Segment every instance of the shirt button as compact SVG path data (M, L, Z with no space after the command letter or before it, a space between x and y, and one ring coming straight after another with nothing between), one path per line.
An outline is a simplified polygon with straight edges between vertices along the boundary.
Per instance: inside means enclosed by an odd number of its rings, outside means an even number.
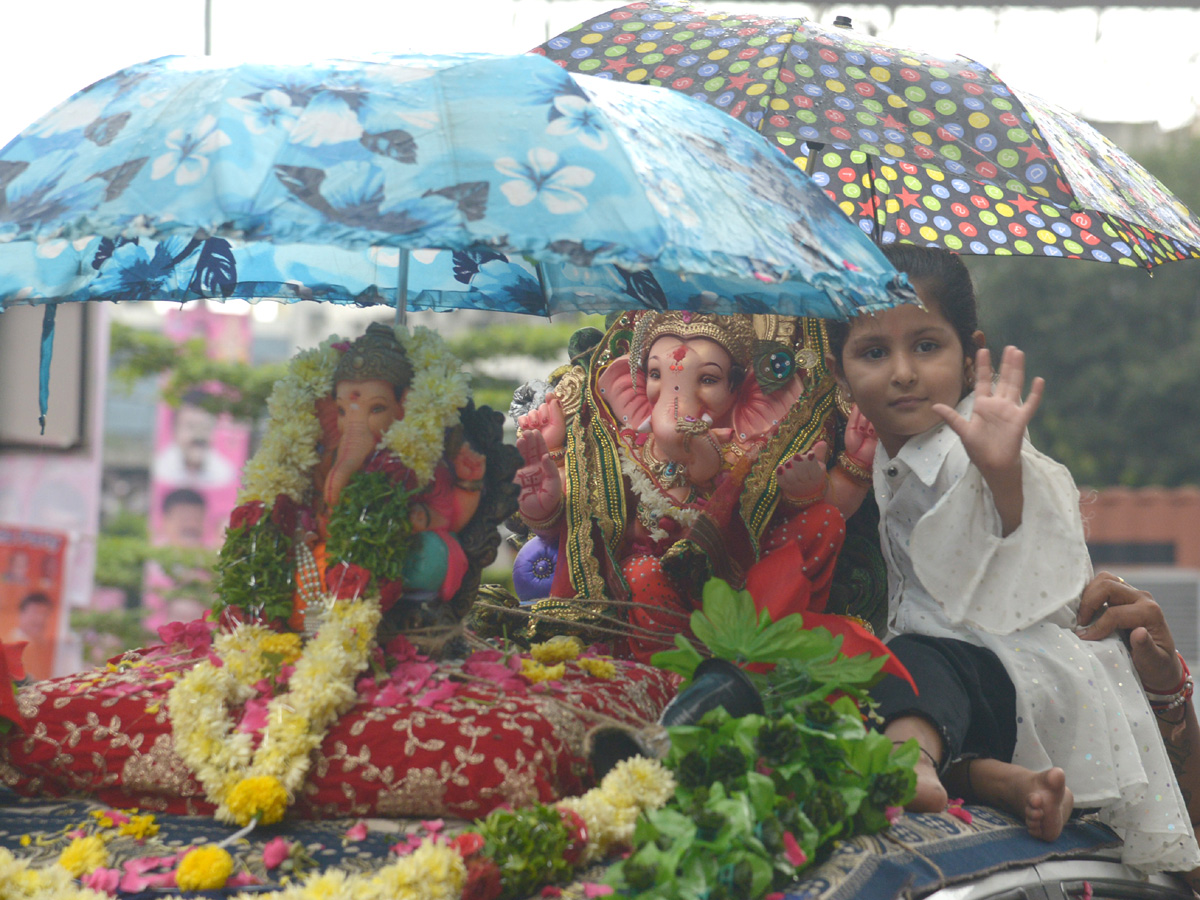
M886 475L890 477L896 477L899 473L898 467L894 464L887 467L885 471Z

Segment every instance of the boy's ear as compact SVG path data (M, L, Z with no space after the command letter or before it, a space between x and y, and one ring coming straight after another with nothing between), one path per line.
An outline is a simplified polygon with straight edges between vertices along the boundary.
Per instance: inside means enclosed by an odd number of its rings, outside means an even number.
M825 354L825 363L827 368L841 389L848 395L850 390L840 363L838 359L831 353Z

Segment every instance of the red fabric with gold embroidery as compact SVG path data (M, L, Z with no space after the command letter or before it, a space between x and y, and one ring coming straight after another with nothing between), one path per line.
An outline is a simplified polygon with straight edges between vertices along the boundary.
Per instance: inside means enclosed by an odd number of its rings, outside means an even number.
M519 678L505 680L508 687L476 676L464 683L430 680L428 685L455 685L398 698L381 692L362 693L355 707L335 723L317 752L309 777L291 812L300 817L351 816L481 816L503 803L519 806L579 793L591 785L582 748L596 711L625 722L654 721L674 693L677 678L669 673L628 661L615 661L616 678L597 678L568 662L564 679L531 686ZM103 669L26 686L17 694L26 734L9 737L0 749L0 780L20 794L45 796L90 795L109 805L184 814L209 814L213 809L195 778L173 750L166 698L176 676L196 662L160 646L124 655ZM437 666L441 676L459 664L443 663Z
M766 609L774 621L789 614L823 610L827 602L838 552L845 538L845 525L841 514L832 504L821 502L793 515L768 531L763 542L764 557L751 566L747 574L747 585L759 609ZM691 613L700 606L699 599L693 604L684 598L657 557L639 554L623 562L623 573L634 601L641 605L630 608L629 619L635 630L629 639L630 651L634 658L647 663L655 653L672 648L676 632L692 638L688 623ZM760 598L770 596L771 602L764 605Z

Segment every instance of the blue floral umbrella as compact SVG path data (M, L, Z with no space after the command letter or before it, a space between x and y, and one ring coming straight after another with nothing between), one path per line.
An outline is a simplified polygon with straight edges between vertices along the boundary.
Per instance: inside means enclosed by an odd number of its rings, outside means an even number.
M844 317L911 299L913 295L878 251L790 161L749 128L680 94L574 76L539 57L421 56L329 61L305 66L223 65L209 59L170 57L131 67L92 85L35 123L0 152L0 310L17 303L48 304L47 344L55 303L79 300L231 298L326 301L418 309L480 308L547 315L567 311L606 312L640 306Z

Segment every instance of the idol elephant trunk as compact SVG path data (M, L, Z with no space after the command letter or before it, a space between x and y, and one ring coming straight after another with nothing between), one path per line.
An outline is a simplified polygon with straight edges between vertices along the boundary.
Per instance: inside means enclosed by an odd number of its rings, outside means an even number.
M703 409L696 405L664 397L655 403L651 416L651 429L654 439L654 453L661 459L683 464L686 468L688 480L695 484L703 484L717 476L722 468L722 457L718 441L709 432Z
M378 443L378 436L374 434L365 422L350 421L343 424L342 430L333 465L326 480L324 494L327 507L332 508L336 503L342 491L354 475L361 470Z

